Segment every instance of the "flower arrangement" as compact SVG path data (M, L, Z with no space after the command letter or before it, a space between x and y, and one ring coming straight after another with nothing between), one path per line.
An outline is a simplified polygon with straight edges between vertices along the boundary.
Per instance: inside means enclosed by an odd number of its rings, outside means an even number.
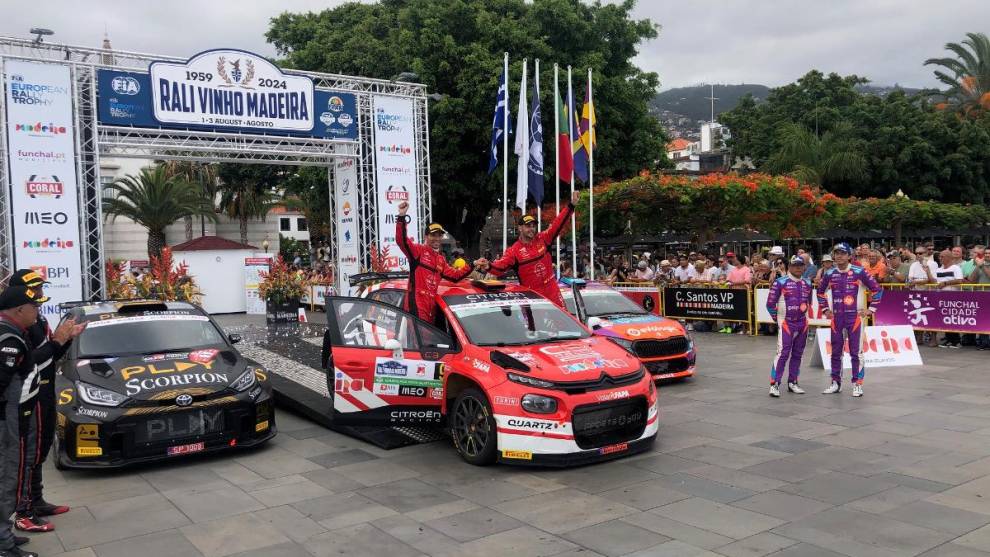
M150 256L150 272L146 273L139 279L129 273L124 273L124 264L120 262L106 261L107 294L109 299L159 299L165 301L185 301L200 304L202 296L192 276L188 274L188 264L184 262L175 264L171 250L166 246L159 256Z
M386 272L390 271L389 261L390 257L389 252L389 246L379 250L377 244L372 243L370 247L371 259L371 272Z
M291 301L298 301L306 292L309 286L308 281L304 274L291 270L280 254L272 263L269 272L260 272L261 280L259 287L259 293L262 298L273 303L280 304Z

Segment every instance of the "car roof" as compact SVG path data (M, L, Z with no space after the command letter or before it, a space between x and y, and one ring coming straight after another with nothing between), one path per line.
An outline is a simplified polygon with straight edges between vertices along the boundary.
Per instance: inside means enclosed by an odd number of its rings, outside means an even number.
M106 300L87 302L75 302L67 305L69 310L75 315L85 318L94 318L101 315L139 315L151 313L157 314L166 313L177 313L207 315L200 307L188 302L144 299L140 300Z

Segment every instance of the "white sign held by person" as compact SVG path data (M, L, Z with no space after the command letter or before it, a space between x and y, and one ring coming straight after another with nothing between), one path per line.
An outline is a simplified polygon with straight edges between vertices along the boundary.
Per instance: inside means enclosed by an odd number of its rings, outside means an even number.
M865 338L863 342L863 365L867 368L900 366L923 365L922 359L914 335L912 326L869 326L864 329ZM833 348L831 344L831 330L827 328L818 328L815 333L818 347L812 365L820 365L827 370L831 369L831 356ZM843 348L843 369L851 369L848 341Z
M359 231L358 180L356 161L350 158L338 160L334 165L334 185L333 195L335 210L335 236L337 241L336 268L335 276L337 291L343 296L350 296L349 277L359 273L361 268L358 232Z
M15 268L31 268L51 283L45 287L45 295L52 299L41 307L42 314L55 316L59 314L58 303L83 299L78 201L70 69L62 65L10 60L5 62L6 82L7 133L9 154L10 183L2 186L11 188L11 211L2 217L12 219Z
M228 49L217 49L197 54L184 63L154 62L149 66L154 116L159 122L239 128L265 128L287 131L308 131L314 128L313 83L309 77L286 74L263 57L244 51Z
M418 203L418 177L415 140L414 117L414 103L412 99L387 96L375 96L373 100L378 221L378 249L389 251L386 263L389 270L408 270L408 262L397 245L395 235L396 225L395 221L399 204L404 201L409 203L408 215L411 219L407 227L408 235L419 242Z

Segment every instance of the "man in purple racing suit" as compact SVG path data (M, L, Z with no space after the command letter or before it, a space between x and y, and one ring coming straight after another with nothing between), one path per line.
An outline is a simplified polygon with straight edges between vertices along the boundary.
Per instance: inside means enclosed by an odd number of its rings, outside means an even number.
M844 340L848 340L848 348L851 359L853 392L852 397L860 397L864 394L862 384L865 371L862 364L864 339L864 320L876 311L876 305L882 297L882 289L873 277L866 273L865 268L850 264L852 249L847 243L838 243L832 250L834 266L823 273L817 292L819 306L824 308L823 315L831 320L831 384L822 394L833 394L841 391L842 360ZM860 310L857 303L861 284L870 294L867 309ZM829 290L832 295L832 305L829 309L826 294Z
M772 284L767 301L766 306L771 316L778 325L778 339L777 352L771 367L769 396L780 397L780 381L785 367L789 368L787 388L789 392L797 394L806 393L798 384L801 360L807 341L809 328L808 315L813 289L811 282L801 278L805 268L805 261L799 256L795 256L790 261L788 274L779 278Z

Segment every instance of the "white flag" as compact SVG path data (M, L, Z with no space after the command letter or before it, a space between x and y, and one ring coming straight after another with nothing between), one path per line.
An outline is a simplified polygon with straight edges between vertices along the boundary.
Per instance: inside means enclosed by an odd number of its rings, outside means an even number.
M529 121L526 94L527 62L524 58L519 100L515 143L514 152L519 158L517 168L517 181L516 204L525 214L528 189L528 176L529 144L529 132L528 127Z

